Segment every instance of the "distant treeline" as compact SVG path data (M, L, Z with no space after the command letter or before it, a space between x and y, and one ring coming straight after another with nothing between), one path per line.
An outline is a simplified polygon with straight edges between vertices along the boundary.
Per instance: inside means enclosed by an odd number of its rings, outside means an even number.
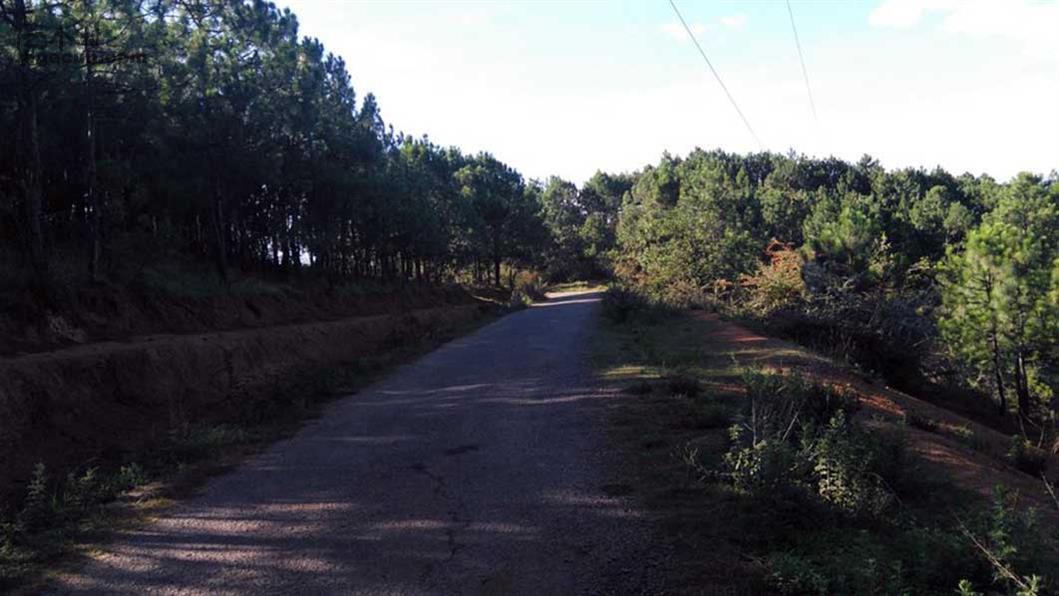
M869 156L854 164L837 159L816 159L760 153L745 156L697 150L682 159L669 156L637 173L622 201L609 260L617 277L664 302L713 306L764 321L800 339L831 350L918 392L965 386L993 395L1001 412L1014 411L1023 432L1042 444L1054 434L1059 373L1059 176L1023 173L1002 184L988 176L953 175L939 168L886 171Z

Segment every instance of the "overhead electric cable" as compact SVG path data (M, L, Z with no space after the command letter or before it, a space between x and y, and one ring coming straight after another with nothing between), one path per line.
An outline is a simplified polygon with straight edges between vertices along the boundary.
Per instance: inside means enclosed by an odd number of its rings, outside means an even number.
M727 97L740 117L742 121L760 148L763 150L763 145L735 100L727 88L700 45L697 39L680 12L673 0L669 0L670 5L675 13L711 72L721 87Z
M814 120L818 122L818 117L813 98L799 37L792 11L790 0L786 0L787 7L798 54L809 101Z

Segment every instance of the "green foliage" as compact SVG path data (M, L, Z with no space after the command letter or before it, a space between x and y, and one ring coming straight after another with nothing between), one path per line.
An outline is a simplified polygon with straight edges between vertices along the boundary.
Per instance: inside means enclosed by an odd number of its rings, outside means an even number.
M767 316L778 310L794 306L806 296L806 286L802 276L802 258L799 253L774 241L765 251L770 261L766 264L760 264L756 273L752 275L743 275L740 280L741 286L746 295L743 301L746 308L758 316Z
M956 593L962 596L982 596L982 593L975 591L972 582L966 579L961 579L957 586Z
M546 296L545 288L538 274L530 272L523 271L517 273L514 277L512 284L512 292L508 303L512 306L517 307L527 306L536 301L544 300Z
M640 380L623 388L623 392L630 395L642 396L647 395L653 392L653 388L652 384L644 380Z
M907 411L904 416L904 422L909 426L932 433L938 431L939 423L936 419L926 416L914 411Z
M1055 375L1056 363L1052 349L1059 326L1059 306L1053 298L1059 290L1059 209L1038 180L1022 175L1006 189L995 209L986 215L980 226L969 232L964 251L949 250L944 269L945 273L942 295L944 306L939 324L942 338L957 359L968 364L973 382L994 392L1002 410L1007 410L1007 392L1014 391L1019 414L1024 417L1039 417L1041 408L1051 397L1050 379Z
M496 262L539 266L551 240L539 214L539 197L517 172L485 153L473 157L388 128L374 95L355 93L345 62L314 39L300 36L296 16L267 2L127 2L116 0L54 6L28 0L24 20L9 12L0 29L0 105L12 107L0 117L0 154L23 156L0 161L0 253L34 254L22 263L42 280L77 271L76 279L105 278L125 283L145 272L146 284L195 295L216 291L169 278L157 269L182 261L215 268L218 286L225 290L230 270L292 274L308 269L334 282L350 278L447 280L469 273L478 283L497 270ZM616 212L587 231L595 251L606 251ZM615 203L609 193L624 191L604 174L594 186L599 205ZM116 59L85 67L83 58L94 51ZM17 51L29 37L42 42L30 52ZM13 206L24 203L41 212L38 217ZM68 35L71 43L54 45L50 41ZM48 53L49 60L37 60L36 51ZM68 255L89 255L77 263Z
M843 392L809 382L794 376L748 372L744 377L748 406L741 422L732 428L732 448L725 457L726 472L736 490L761 498L796 500L812 496L836 510L855 517L879 517L894 505L896 487L905 487L906 452L902 441L881 433L867 430L849 419L858 409L857 401Z
M1051 425L1059 376L1054 338L1059 336L1059 256L1058 181L1024 173L1002 185L987 176L953 176L942 170L885 170L867 156L857 163L768 154L737 155L696 150L682 159L668 155L639 173L625 198L616 229L615 274L656 301L677 306L705 306L761 321L772 330L842 358L908 391L930 382L970 396L987 389L1016 396L1023 421Z
M1048 549L1038 525L1036 512L1019 507L1017 494L997 485L991 508L978 514L969 524L961 524L961 529L967 539L971 541L980 556L992 572L992 582L1015 594L1033 596L1043 593L1045 579L1037 573L1048 560Z
M35 531L50 522L54 511L54 500L49 488L45 465L39 462L34 468L31 478L27 486L25 499L16 519L15 526L20 533L27 533Z
M782 594L828 594L830 582L821 570L811 562L791 553L777 553L768 557L766 564L768 570L767 579L772 586Z
M724 457L725 470L733 487L740 492L758 498L766 498L777 501L794 498L801 498L807 489L803 482L804 472L798 468L805 463L791 444L781 440L765 440L730 450ZM735 431L740 427L733 427L733 439L742 439L742 435Z
M851 194L836 202L820 202L806 221L804 232L807 246L815 252L818 259L834 269L837 274L849 276L863 274L881 275L882 271L872 269L872 259L883 247L882 226L877 215L872 211L868 198Z
M978 438L975 432L967 425L951 426L950 433L966 445L973 448L977 447L978 443Z
M605 293L602 300L602 311L604 316L614 323L625 323L635 316L645 313L650 307L648 302L639 292L620 286L611 286Z
M830 421L813 446L813 470L817 486L817 492L822 499L841 510L854 515L881 516L894 503L895 495L887 479L893 481L900 478L905 464L905 452L902 444L887 439L884 435L864 431L847 419L844 412L839 411Z
M752 444L769 439L798 443L802 437L815 437L840 411L850 415L855 414L861 407L855 396L844 390L811 382L801 376L748 370L743 374L743 384L746 389L747 405L742 426Z
M666 388L671 395L680 396L694 399L699 396L702 390L702 386L698 379L692 376L681 374L676 374L668 378L665 384Z
M15 550L47 539L46 535L89 516L100 506L113 500L120 494L143 484L148 480L144 470L135 463L123 466L113 473L104 473L95 467L89 467L78 473L70 472L62 482L49 480L45 465L38 462L27 485L18 510L11 523L0 519L3 540L0 545L0 571Z
M1007 458L1015 468L1038 478L1047 471L1049 463L1049 454L1044 450L1034 445L1026 439L1020 436L1014 436L1011 441L1011 445L1007 453Z

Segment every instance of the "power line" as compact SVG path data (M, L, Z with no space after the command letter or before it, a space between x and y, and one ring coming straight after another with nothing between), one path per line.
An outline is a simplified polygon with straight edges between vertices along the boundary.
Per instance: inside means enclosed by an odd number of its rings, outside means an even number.
M786 3L799 58L809 101L814 119L814 121L818 121L817 113L814 102L801 46L790 2L790 0L787 0Z
M721 87L748 130L761 149L763 150L763 145L735 100L712 65L691 29L683 17L673 0L669 0L670 5L675 13L711 72Z

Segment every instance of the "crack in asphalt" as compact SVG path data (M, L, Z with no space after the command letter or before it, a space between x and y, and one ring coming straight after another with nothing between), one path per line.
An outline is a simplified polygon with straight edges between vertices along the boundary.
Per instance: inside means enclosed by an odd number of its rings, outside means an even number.
M420 462L411 465L411 469L429 478L433 485L433 493L435 497L445 500L447 504L455 502L455 506L449 506L447 510L449 525L444 529L448 551L448 556L440 562L429 562L420 576L422 581L430 586L445 582L443 577L433 577L440 572L439 567L449 564L465 546L457 541L457 533L469 527L473 522L469 520L461 520L460 512L463 507L462 501L458 495L454 496L448 490L444 477L431 471L428 466Z
M608 482L611 450L604 432L606 401L615 394L602 389L586 363L586 337L598 313L598 294L565 295L507 316L470 335L451 342L360 393L338 400L293 437L275 444L230 473L211 479L200 494L172 508L144 527L125 530L84 568L59 575L51 593L164 594L210 593L504 594L643 593L648 572L649 521L626 501L624 486Z

